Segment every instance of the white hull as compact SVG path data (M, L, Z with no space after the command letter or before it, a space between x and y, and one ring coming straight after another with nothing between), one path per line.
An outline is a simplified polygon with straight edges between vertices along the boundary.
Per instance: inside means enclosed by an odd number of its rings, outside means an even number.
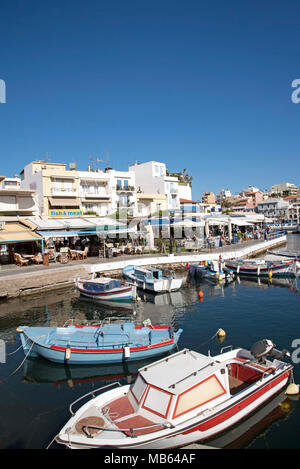
M125 277L131 282L135 282L136 286L141 289L157 293L163 293L175 291L180 289L182 285L183 279L171 278L165 278L161 280L153 282L144 282L135 278L134 276L128 275Z

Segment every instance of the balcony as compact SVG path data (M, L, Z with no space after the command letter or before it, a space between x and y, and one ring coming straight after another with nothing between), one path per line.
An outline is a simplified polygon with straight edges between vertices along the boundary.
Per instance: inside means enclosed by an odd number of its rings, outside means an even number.
M106 191L105 190L96 192L97 191L83 191L83 190L79 192L79 196L86 199L103 199L107 200L111 199L111 194Z
M116 191L119 192L135 192L135 187L133 186L128 186L122 187L118 185L116 187Z
M66 188L52 188L51 192L52 196L69 197L77 197L78 193L77 191L72 189Z

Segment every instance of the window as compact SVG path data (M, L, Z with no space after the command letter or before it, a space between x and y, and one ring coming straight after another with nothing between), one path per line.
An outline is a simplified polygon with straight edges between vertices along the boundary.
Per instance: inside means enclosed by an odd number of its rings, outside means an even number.
M178 398L174 414L174 418L179 416L200 406L226 393L226 391L219 381L215 375L213 375L187 391L181 394Z
M139 402L140 401L145 390L147 386L147 384L139 374L131 390L132 393L137 402Z
M172 395L171 395L165 391L159 389L149 385L148 392L146 393L146 397L143 404L143 408L160 416L164 418L167 418L168 413L172 398Z

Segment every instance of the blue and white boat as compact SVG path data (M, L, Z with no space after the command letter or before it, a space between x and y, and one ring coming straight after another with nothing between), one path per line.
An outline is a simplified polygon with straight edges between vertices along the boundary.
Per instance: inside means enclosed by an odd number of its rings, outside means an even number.
M179 290L183 282L183 278L176 278L176 274L168 270L164 270L153 267L142 267L131 265L127 265L123 270L123 275L125 279L129 281L134 283L138 288L149 291L157 293L161 293L174 291Z
M224 280L229 282L233 280L234 276L233 270L226 267L222 265L221 266L215 261L210 261L209 265L194 264L190 264L188 270L190 277L194 278L203 279L208 279L218 281Z
M288 260L276 261L270 261L263 259L237 259L235 260L228 260L225 262L227 267L228 268L233 270L235 274L240 275L254 276L258 277L261 276L292 277L296 277L296 262L292 259Z
M177 344L183 329L174 332L172 326L158 325L153 327L150 321L143 322L145 325L139 326L130 321L103 323L99 325L80 325L72 324L62 327L33 327L21 326L16 330L19 332L25 356L34 357L40 356L52 362L74 365L119 363L150 358L172 350Z
M136 285L128 284L122 285L120 280L103 277L87 280L83 280L77 279L75 282L75 287L80 293L82 295L89 298L105 301L133 301L137 299Z

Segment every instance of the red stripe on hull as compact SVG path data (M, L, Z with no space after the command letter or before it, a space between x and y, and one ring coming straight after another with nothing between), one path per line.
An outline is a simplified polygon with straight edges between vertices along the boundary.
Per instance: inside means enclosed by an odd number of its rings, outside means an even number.
M124 348L114 349L79 349L73 348L72 347L71 352L76 353L98 353L96 354L103 353L123 353ZM165 342L157 344L150 345L130 348L130 352L134 352L139 351L146 350L158 347L162 347L174 343L173 339ZM65 351L66 349L65 347L61 347L53 345L49 348L57 351Z

